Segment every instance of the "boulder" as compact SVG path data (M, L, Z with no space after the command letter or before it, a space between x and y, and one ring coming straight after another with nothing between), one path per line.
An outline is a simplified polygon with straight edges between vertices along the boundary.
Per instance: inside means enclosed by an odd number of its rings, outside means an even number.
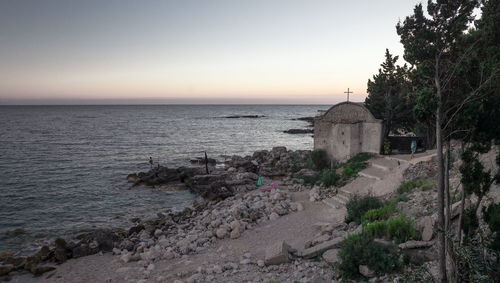
M325 262L332 266L336 265L340 260L339 256L338 254L340 250L338 249L330 249L323 253L322 257Z
M8 274L14 269L14 265L10 264L6 264L4 265L0 265L0 276L3 276Z
M314 130L312 129L288 129L290 130L285 130L284 133L293 134L310 134L314 133Z
M43 265L39 266L36 266L34 267L30 270L33 275L37 277L43 275L41 274L57 269L53 266Z
M266 250L265 259L264 261L265 265L276 265L289 262L290 260L290 252L291 248L285 241L281 241L271 246Z
M298 256L308 259L309 259L313 258L330 249L339 248L344 239L343 237L338 237L331 240L322 243L317 245L310 248L306 248L305 250L301 251L299 251Z
M371 278L375 276L375 272L368 267L369 266L364 265L360 265L358 269L359 269L359 273L367 278Z
M434 243L433 241L419 241L411 240L404 243L399 244L398 247L401 249L407 249L424 248L430 247L435 244Z
M422 235L422 240L425 241L429 241L433 239L435 228L435 218L432 216L427 216L422 218L419 222L419 226L421 227Z
M55 248L54 251L54 257L56 261L56 262L61 263L65 262L71 255L71 251L67 248L67 244L65 240L60 238L59 238L54 241Z
M98 253L100 251L107 252L111 252L114 247L115 243L119 243L122 239L122 235L110 229L99 229L88 233L84 233L76 237L80 240L72 249L73 256L75 258L89 255Z
M258 177L255 173L247 172L239 173L217 172L217 173L205 175L197 175L189 179L186 183L190 190L200 195L204 198L210 200L217 200L226 198L241 192L245 192L256 188L256 184Z

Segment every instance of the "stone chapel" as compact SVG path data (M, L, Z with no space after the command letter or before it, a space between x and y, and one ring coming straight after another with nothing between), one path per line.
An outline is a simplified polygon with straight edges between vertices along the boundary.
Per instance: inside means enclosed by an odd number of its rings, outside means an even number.
M350 102L348 101L334 105L322 115L315 118L314 127L314 149L324 149L333 160L344 161L361 152L380 153L383 142L383 121L375 118L371 112L361 103Z

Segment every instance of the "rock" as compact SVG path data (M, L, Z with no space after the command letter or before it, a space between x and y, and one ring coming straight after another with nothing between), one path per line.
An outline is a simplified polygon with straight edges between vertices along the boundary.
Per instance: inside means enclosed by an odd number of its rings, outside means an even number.
M5 233L6 236L16 236L27 233L27 230L23 228L14 228L16 229L7 230Z
M123 236L110 229L99 229L94 231L87 233L82 234L77 237L80 241L76 246L72 248L73 257L75 258L89 255L98 253L100 251L107 252L111 252L114 247L115 242L119 243Z
M221 274L223 271L221 266L219 265L214 265L212 271L213 269L213 272L217 274Z
M14 270L23 269L26 263L26 258L24 257L9 257L2 260L4 264L10 264L14 266Z
M265 265L265 264L264 260L257 260L257 265L260 267L264 267Z
M309 200L312 202L320 200L319 187L315 186L309 191Z
M307 134L314 133L314 130L312 129L288 129L290 130L285 130L284 133L293 134Z
M239 238L241 234L239 228L235 228L237 229L232 230L230 234L230 238L233 239Z
M325 262L332 266L336 265L340 260L338 254L340 250L338 249L330 249L323 253L322 257Z
M139 179L138 175L136 173L132 173L132 174L127 175L126 180L127 178L127 182L132 183L134 183L138 181Z
M14 269L14 265L10 264L6 264L4 265L0 265L0 276L3 276L8 274Z
M230 225L230 226L232 230L239 229L241 227L241 223L239 221L235 220L231 222Z
M251 263L251 260L247 258L243 259L239 262L241 263L239 264L246 265Z
M289 251L290 253L291 248L285 241L281 241L269 247L266 251L265 260L264 259L265 265L276 265L289 262L290 260L290 256Z
M59 238L54 241L55 248L54 251L54 256L57 263L61 263L66 262L71 254L71 251L68 250L66 241L63 239Z
M299 211L299 212L304 210L304 208L302 204L303 203L297 202L297 211Z
M399 244L398 247L401 249L407 249L424 248L429 247L435 244L434 243L433 241L417 241L411 240L404 243Z
M216 230L216 234L217 238L221 239L224 238L227 234L227 230L224 228L219 228Z
M410 263L418 265L421 265L427 262L434 261L438 259L437 255L437 251L431 248L429 249L430 248L424 249L416 248L414 249L406 249L402 250L403 254L407 257Z
M126 253L122 255L121 254L120 260L124 262L125 263L127 263L131 261L131 255L130 253Z
M196 273L190 276L190 277L186 279L186 283L195 283L201 281L202 277L202 275L198 273Z
M375 272L368 267L369 266L364 265L360 265L358 269L359 269L359 273L361 274L367 278L371 278L375 276Z
M1 252L0 253L0 262L4 261L5 259L10 258L13 256L13 253L9 251L3 251Z
M428 241L432 240L433 236L434 236L435 220L433 216L426 216L420 220L420 225L418 226L422 227L422 240L424 241Z
M42 265L41 266L37 266L32 268L31 271L32 274L33 272L33 275L37 277L37 276L41 276L42 274L56 269L54 266L50 266Z
M112 251L113 255L120 255L121 254L121 250L117 248L113 248Z
M273 212L269 215L269 219L272 221L275 220L279 218L279 215L277 213Z
M298 255L300 256L308 259L313 258L319 255L323 252L334 248L339 248L344 239L343 237L338 237L331 240L322 243L310 248L304 250L299 252Z

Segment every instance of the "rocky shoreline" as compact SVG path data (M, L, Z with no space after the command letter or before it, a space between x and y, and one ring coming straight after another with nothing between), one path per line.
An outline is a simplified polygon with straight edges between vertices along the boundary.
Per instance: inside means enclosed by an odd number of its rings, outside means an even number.
M200 203L195 202L192 207L179 212L159 213L155 219L137 220L136 225L127 230L121 229L100 229L66 239L58 238L49 245L42 246L39 251L29 256L20 256L8 251L0 253L0 279L7 279L13 275L29 272L36 277L55 269L57 265L65 262L71 258L77 258L99 253L112 252L120 255L122 262L137 261L152 262L157 258L174 258L199 252L219 239L228 238L234 239L257 224L303 209L302 204L292 202L288 194L278 189L270 190L256 190L259 175L265 178L289 178L293 176L292 168L296 161L304 158L308 151L290 151L283 147L275 147L270 151L264 150L255 152L252 156L232 156L222 168L211 167L208 175L204 166L171 168L158 166L147 172L134 173L127 176L127 180L132 184L132 188L140 186L175 188L188 189L203 197L204 201ZM294 179L298 187L302 180Z

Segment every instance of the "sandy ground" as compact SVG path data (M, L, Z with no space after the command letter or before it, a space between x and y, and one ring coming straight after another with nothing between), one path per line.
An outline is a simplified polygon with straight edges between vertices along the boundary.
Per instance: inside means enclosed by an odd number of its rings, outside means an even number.
M239 262L241 256L247 252L251 252L253 260L264 259L266 247L283 239L293 247L302 249L306 241L312 239L317 232L313 226L316 222L332 222L343 221L345 214L345 208L333 209L320 202L309 202L308 192L295 192L291 194L293 200L302 202L305 210L283 216L273 221L269 221L251 230L245 231L239 239L222 239L203 253L186 256L179 259L155 261L155 267L149 278L165 277L165 282L172 282L176 279L195 273L198 266L210 264L223 264L227 262ZM53 272L45 274L41 277L35 278L28 274L13 277L10 282L137 282L143 274L138 271L138 262L132 262L125 264L119 261L119 257L107 253L102 255L94 255L76 259L72 259L61 265Z

